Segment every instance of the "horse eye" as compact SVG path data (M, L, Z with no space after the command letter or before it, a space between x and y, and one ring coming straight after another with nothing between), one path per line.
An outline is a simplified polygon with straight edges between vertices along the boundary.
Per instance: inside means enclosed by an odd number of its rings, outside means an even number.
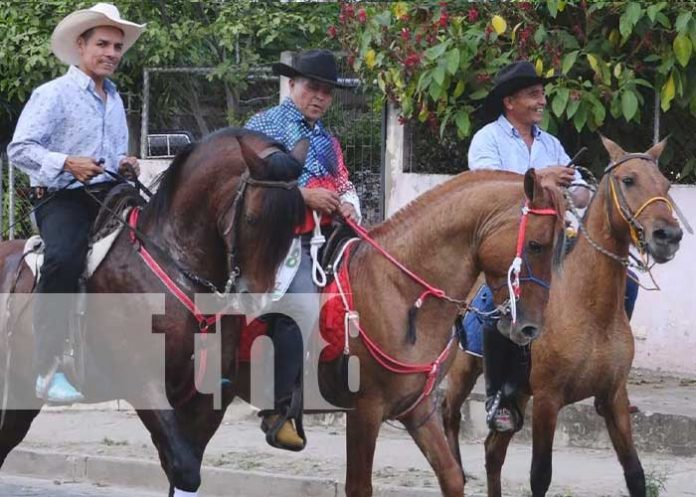
M635 182L633 177L629 176L627 176L622 178L622 183L626 186L630 186L634 185Z
M528 242L528 248L531 253L533 253L537 254L541 252L543 248L543 246L539 243L535 241L532 240Z
M247 214L246 213L245 218L246 223L252 226L256 225L258 221L257 217L253 215Z

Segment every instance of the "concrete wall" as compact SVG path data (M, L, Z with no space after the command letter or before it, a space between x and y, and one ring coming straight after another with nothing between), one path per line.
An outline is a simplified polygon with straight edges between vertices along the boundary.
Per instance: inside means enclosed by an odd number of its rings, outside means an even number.
M696 375L696 320L689 311L696 310L696 265L692 258L696 253L696 236L685 234L680 250L674 260L665 265L655 266L653 273L662 291L648 291L641 289L632 321L636 345L635 367ZM398 124L395 109L389 109L386 151L385 210L386 217L390 216L417 196L440 183L445 181L451 176L403 173L404 155L404 128ZM674 186L671 193L692 226L696 227L696 186ZM645 274L640 279L645 286L651 286L650 278Z

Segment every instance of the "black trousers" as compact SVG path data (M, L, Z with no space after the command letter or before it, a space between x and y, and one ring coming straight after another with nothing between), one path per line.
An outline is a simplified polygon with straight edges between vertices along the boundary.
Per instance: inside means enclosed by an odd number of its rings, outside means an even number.
M493 326L486 325L483 331L483 358L485 366L486 394L488 400L495 396L500 389L502 393L502 404L508 406L520 388L524 387L528 379L530 360L528 347L521 347L505 337Z
M75 309L74 301L78 288L79 279L85 267L89 234L92 224L98 213L99 205L81 188L59 191L50 200L35 211L36 222L45 247L43 264L34 304L35 368L39 375L46 375L63 354L64 343L69 335L70 318ZM101 192L96 195L102 198L107 193Z

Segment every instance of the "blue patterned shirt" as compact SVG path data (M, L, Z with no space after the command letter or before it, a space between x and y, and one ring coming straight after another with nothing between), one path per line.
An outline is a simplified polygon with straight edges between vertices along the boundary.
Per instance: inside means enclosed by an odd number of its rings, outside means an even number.
M299 179L300 186L307 187L322 187L335 191L340 195L355 195L355 189L349 180L340 145L337 139L330 134L319 119L312 128L289 96L279 105L254 115L244 126L249 129L261 132L281 143L290 150L303 138L309 138L309 148L305 164Z
M495 169L509 171L524 174L528 169L533 168L539 169L551 166L564 165L570 161L559 140L550 134L542 130L537 126L533 126L532 131L534 138L531 149L529 149L520 134L502 114L497 120L486 125L477 132L472 139L468 154L468 164L470 170L483 169Z
M106 102L97 94L94 81L75 66L71 66L66 74L35 89L20 116L12 141L8 147L8 154L10 161L30 176L32 186L45 186L56 189L66 185L75 178L63 168L67 156L86 156L96 159L105 158L105 169L116 172L121 159L126 156L128 149L128 130L123 103L113 82L104 80L104 89L107 95ZM90 184L113 180L108 175L102 174L91 179ZM75 183L72 188L81 187L82 183Z

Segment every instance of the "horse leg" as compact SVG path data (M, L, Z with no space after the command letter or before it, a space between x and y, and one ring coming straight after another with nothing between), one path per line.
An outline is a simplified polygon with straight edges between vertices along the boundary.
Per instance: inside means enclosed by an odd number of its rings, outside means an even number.
M169 497L182 497L186 496L195 497L201 482L200 470L202 458L202 451L196 449L185 435L179 424L179 420L174 410L137 410L138 415L150 433L152 440L158 451L161 463L170 483Z
M533 435L533 449L530 479L532 493L533 497L544 497L551 483L552 473L552 454L554 438L558 415L561 405L559 401L549 396L535 396L533 407L532 431Z
M403 422L409 432L437 475L443 497L461 497L464 493L465 476L460 463L455 457L448 444L440 418L436 412L438 406L424 400L412 412L407 415Z
M383 418L382 404L377 401L371 402L364 401L347 413L346 436L346 451L347 465L345 487L346 497L372 497L372 475L374 455L376 442Z
M603 401L596 399L597 411L603 416L614 448L624 472L626 483L631 497L646 497L646 485L644 472L633 442L627 390L625 384L618 391L613 398Z
M5 460L8 455L25 437L35 417L39 414L40 410L6 410L4 413L4 423L0 432L0 467L4 464Z
M490 431L484 443L485 449L485 458L487 481L487 493L488 497L501 497L502 493L501 476L502 468L504 464L508 447L514 435L514 431L502 432ZM520 412L524 413L529 397L525 396L519 395L518 400L518 405Z
M459 437L461 422L461 407L472 391L478 378L482 372L482 363L481 359L458 350L457 355L447 375L447 385L444 391L444 397L441 405L444 430L450 448L461 467L461 456L459 442Z

